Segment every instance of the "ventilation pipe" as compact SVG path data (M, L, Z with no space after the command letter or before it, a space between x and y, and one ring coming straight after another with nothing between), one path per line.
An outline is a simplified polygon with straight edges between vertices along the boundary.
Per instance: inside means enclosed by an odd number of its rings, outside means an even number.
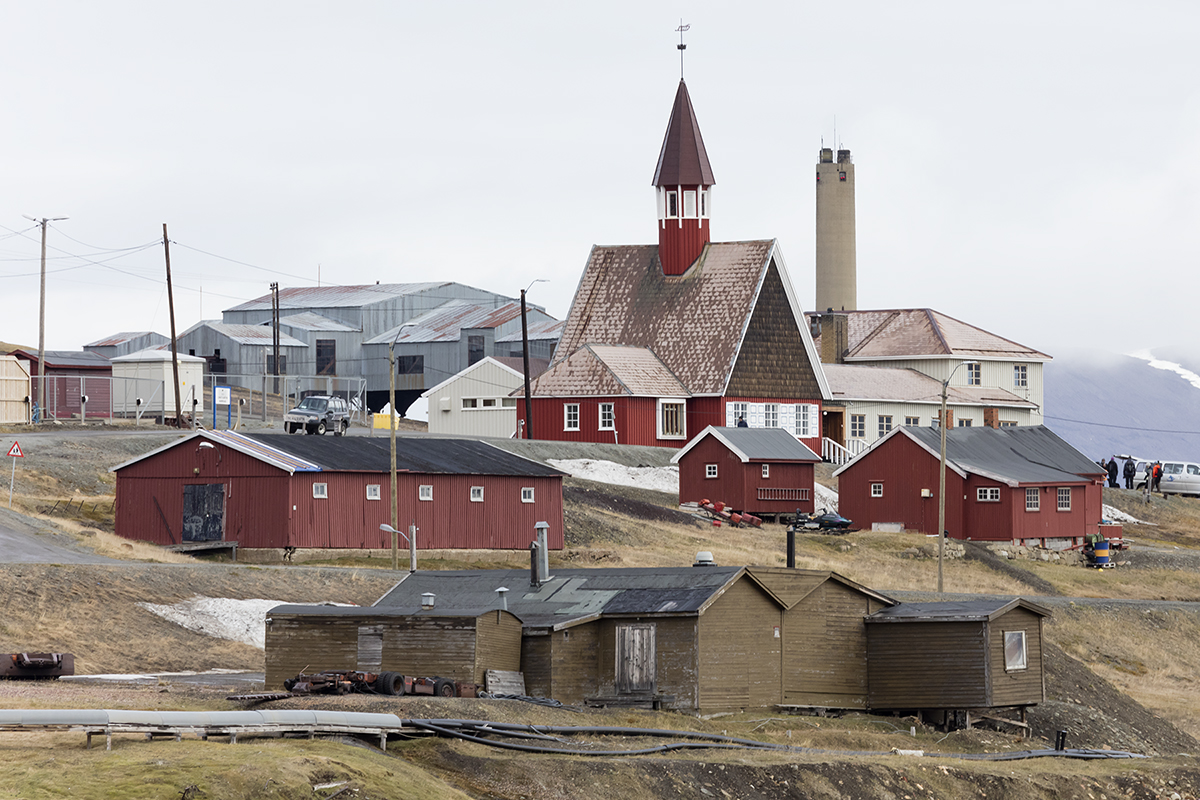
M539 578L539 568L540 558L538 550L538 543L535 541L529 545L530 559L530 583L531 587L538 587L542 584Z
M536 539L539 550L539 584L550 580L548 560L548 523L544 521L540 521L535 524L536 534Z
M422 604L422 610L433 610L435 603L435 593L427 592L422 594L421 598Z
M508 588L503 586L493 590L498 594L500 601L500 606L502 610L508 610L506 594L509 590Z
M795 531L790 529L787 532L787 569L795 569L796 561L796 550Z

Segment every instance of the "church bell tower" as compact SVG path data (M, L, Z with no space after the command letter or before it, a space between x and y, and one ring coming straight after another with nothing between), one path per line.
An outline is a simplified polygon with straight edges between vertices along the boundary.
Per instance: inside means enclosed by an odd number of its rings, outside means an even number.
M659 258L665 275L681 275L697 260L710 240L710 219L714 178L685 82L681 78L653 180L657 196Z

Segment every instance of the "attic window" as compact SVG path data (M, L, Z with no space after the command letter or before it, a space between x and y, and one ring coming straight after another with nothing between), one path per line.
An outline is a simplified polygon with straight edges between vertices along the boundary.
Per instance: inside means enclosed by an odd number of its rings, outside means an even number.
M484 486L472 486L470 489L470 494L469 496L470 502L477 502L481 503L484 502Z
M879 498L883 497L883 483L879 482L871 483L870 488L870 496L874 498Z
M433 501L433 485L419 485L418 501Z
M366 486L366 500L373 500L377 501L381 499L381 488L379 484L371 484Z
M1007 672L1027 669L1026 633L1022 631L1004 631L1004 640L1005 666Z
M328 494L327 483L313 483L313 497L317 499L328 499Z
M522 487L521 492L521 503L535 503L535 487Z
M718 478L718 464L705 464L705 479L714 479Z

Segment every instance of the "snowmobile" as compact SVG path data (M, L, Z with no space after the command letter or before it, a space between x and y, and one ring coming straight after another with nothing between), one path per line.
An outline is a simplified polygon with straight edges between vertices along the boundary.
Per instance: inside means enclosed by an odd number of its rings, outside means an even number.
M833 534L843 534L851 531L852 521L835 512L823 509L815 513L805 513L797 508L797 512L788 529L789 532L805 532L818 531Z

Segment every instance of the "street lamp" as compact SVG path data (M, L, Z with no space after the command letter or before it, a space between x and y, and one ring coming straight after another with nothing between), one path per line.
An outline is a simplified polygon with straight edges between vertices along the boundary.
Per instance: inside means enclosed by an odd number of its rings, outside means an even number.
M380 530L392 534L393 548L393 570L398 570L396 547L397 538L403 536L409 545L410 555L410 573L415 573L416 569L416 560L415 529L410 530L410 535L404 534L391 525L380 524Z
M525 289L521 290L521 308L523 351L524 386L525 396L525 415L524 438L532 439L532 412L530 378L528 330L526 312L526 293L533 285L539 282L550 282L546 279L534 279Z
M940 462L939 491L938 495L939 503L938 530L938 583L937 590L939 594L943 592L943 571L945 539L946 432L947 400L948 387L953 376L958 369L964 365L978 365L979 362L963 361L954 367L946 379L942 382L941 397L941 408L939 420L940 434Z
M399 337L405 328L416 327L415 323L406 323L399 326L389 346L389 422L390 444L390 482L391 526L381 526L381 530L390 529L392 536L392 552L393 570L398 570L398 536L401 535L398 530L398 503L396 441L396 425L397 421L395 405L396 363L394 348ZM412 568L415 572L415 548L410 540L410 548L413 548L412 559Z

